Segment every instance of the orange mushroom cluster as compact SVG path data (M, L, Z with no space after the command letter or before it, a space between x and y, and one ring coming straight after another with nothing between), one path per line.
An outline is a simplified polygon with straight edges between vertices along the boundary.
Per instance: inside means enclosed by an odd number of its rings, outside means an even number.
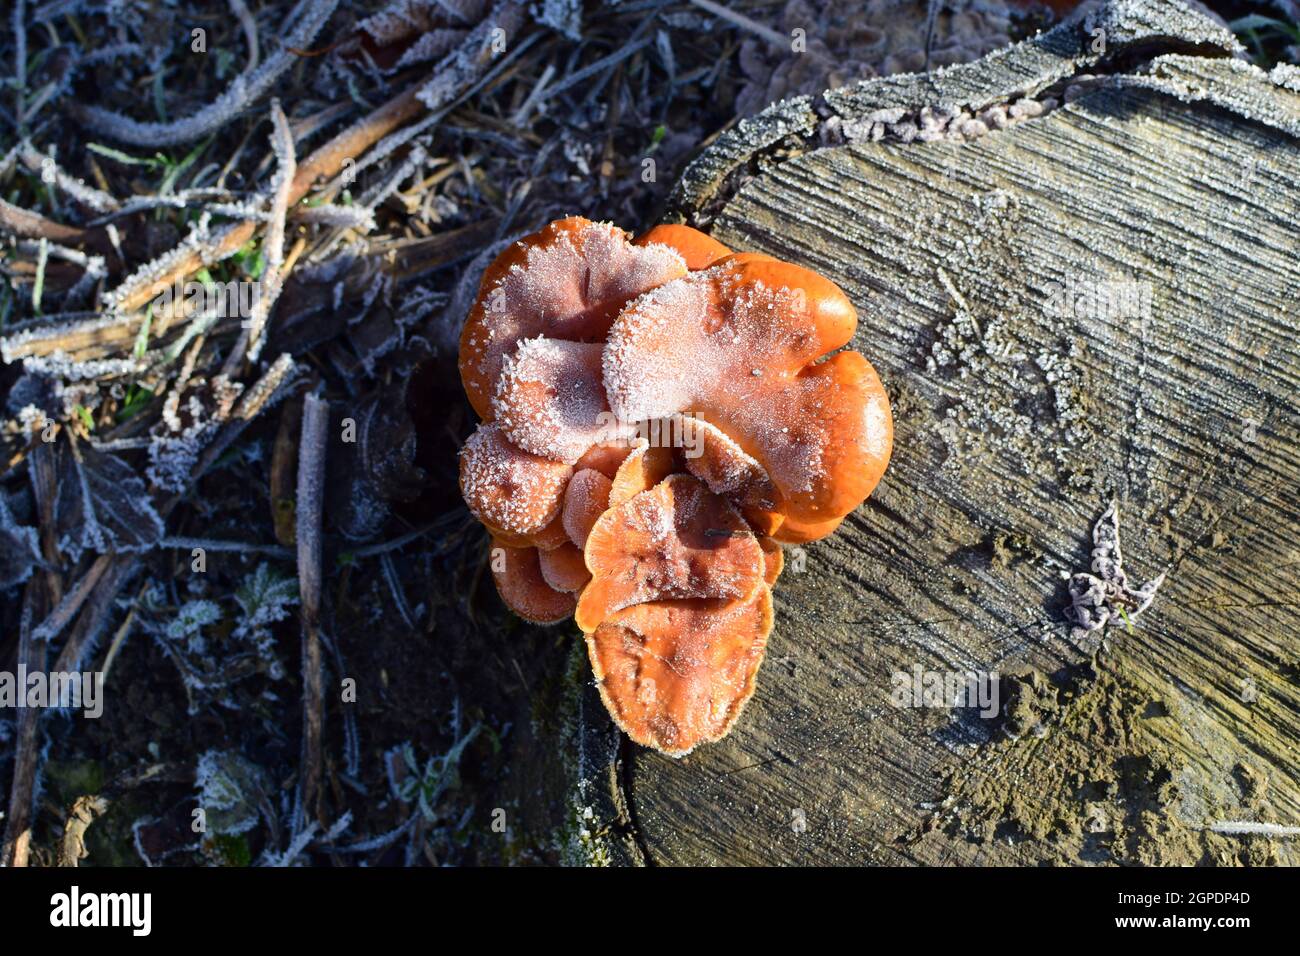
M784 566L780 543L803 543L828 535L875 489L892 449L892 421L886 393L867 359L846 346L856 330L856 310L837 285L807 269L760 254L738 253L686 226L658 226L636 240L614 226L575 217L556 221L507 249L486 271L459 343L461 382L481 422L460 453L461 491L470 510L491 532L491 570L501 598L521 617L540 624L574 618L584 634L597 685L613 719L634 741L677 757L727 734L752 692L773 622L771 589Z

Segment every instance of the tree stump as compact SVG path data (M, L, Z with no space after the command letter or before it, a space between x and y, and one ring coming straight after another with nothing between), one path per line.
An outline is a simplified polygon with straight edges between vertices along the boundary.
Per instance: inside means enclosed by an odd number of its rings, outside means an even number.
M793 553L775 590L777 621L755 695L730 737L676 761L630 745L587 749L584 784L622 824L624 859L672 864L1297 863L1300 826L1300 416L1300 306L1300 70L1262 72L1245 63L1231 34L1171 0L1123 0L1084 11L1047 33L976 63L922 76L891 77L779 104L724 136L693 164L677 189L671 216L708 229L725 244L802 263L835 279L860 308L856 347L876 365L893 401L897 444L883 484L834 536ZM1065 618L1068 574L1090 570L1093 526L1117 500L1125 568L1132 584L1167 575L1148 611L1084 633ZM895 706L895 674L998 674L998 716L986 719L971 708ZM587 734L613 740L591 693L582 711ZM942 123L952 112L989 117L987 135L958 119Z

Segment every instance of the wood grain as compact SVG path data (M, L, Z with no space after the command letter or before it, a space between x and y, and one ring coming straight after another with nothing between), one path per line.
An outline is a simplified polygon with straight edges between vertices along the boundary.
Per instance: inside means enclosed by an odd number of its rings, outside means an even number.
M1300 312L1300 145L1287 117L1300 109L1300 95L1228 61L1183 55L1131 73L1114 73L1051 114L969 142L853 144L770 156L741 180L716 175L680 208L706 211L721 242L803 263L834 278L860 307L856 347L877 366L895 404L896 454L882 485L836 535L796 556L776 588L777 623L755 697L729 738L678 761L636 749L619 779L643 854L656 863L1296 863L1296 840L1212 832L1215 822L1240 819L1300 826L1300 413ZM1061 573L1088 569L1091 528L1113 496L1120 501L1126 569L1139 583L1165 570L1169 577L1146 615L1086 640L1071 636ZM968 710L892 706L892 675L918 666L934 671L997 671L1006 714L986 720ZM1118 290L1120 282L1144 292L1150 307L1050 309L1054 288ZM740 167L734 141L725 163ZM1247 119L1247 105L1272 104Z

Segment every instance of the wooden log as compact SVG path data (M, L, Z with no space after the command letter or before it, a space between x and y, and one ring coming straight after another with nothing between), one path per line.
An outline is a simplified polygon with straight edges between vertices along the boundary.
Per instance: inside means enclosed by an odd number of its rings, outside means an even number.
M1300 824L1300 412L1300 193L1300 74L1282 67L1269 76L1239 60L1230 34L1171 0L1123 0L1099 6L1011 50L933 75L891 78L780 104L723 137L690 167L673 200L672 217L708 227L724 243L806 264L839 282L861 311L855 346L874 362L890 392L897 427L894 458L881 486L834 536L791 555L776 590L777 622L755 696L729 738L676 761L626 744L586 771L631 829L633 863L1298 863L1300 842L1285 831ZM1093 525L1117 499L1126 571L1134 583L1167 574L1147 612L1086 634L1072 630L1063 575L1090 567ZM997 716L982 718L974 708L896 707L896 674L996 672ZM998 105L1027 118L983 135L909 138L909 123L936 128L933 110L975 114ZM581 718L593 734L608 726L589 700ZM1263 833L1241 833L1240 821L1265 824Z

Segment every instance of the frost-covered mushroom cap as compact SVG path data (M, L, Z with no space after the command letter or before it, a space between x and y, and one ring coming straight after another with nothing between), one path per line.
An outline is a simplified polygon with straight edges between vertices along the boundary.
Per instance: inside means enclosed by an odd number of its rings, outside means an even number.
M538 336L573 341L601 341L621 306L643 292L686 273L685 263L677 252L660 244L633 246L627 234L613 225L572 217L554 222L505 250L484 273L476 301L466 321L460 344L460 371L467 396L481 419L491 419L490 404L506 358L522 339Z
M617 611L632 605L665 599L715 598L720 599L748 599L763 582L765 566L762 548L738 512L725 499L711 492L693 476L676 474L604 513L588 534L585 547L586 565L593 578L581 594L575 618L581 630L589 633Z
M495 421L515 446L534 454L573 464L596 445L631 434L630 425L618 430L612 421L601 380L602 345L538 337L520 342L515 352L506 358L492 404Z
M533 623L542 624L558 623L568 618L574 611L575 599L572 593L553 587L547 579L541 551L534 547L515 548L495 538L492 542L491 569L498 592L506 604L520 617Z
M699 600L665 601L642 604L618 612L587 637L588 651L599 691L612 718L634 741L680 758L699 744L718 740L727 734L754 691L757 672L764 655L773 620L771 590L764 585L743 601Z
M559 517L566 487L573 472L572 466L528 453L511 444L496 424L483 424L467 441L460 455L460 483L462 495L471 512L492 531L517 536L537 536Z
M845 350L817 361L850 341L856 326L856 310L836 284L808 270L761 255L741 254L647 292L628 305L611 327L603 355L604 384L612 413L620 420L637 421L690 412L715 425L761 465L777 489L781 513L806 526L830 522L851 512L871 493L884 471L892 448L892 421L887 396L873 368L860 353Z
M693 271L706 268L721 259L731 255L731 250L707 234L693 228L679 224L663 224L654 227L634 241L636 246L659 244L672 248L681 255L688 269Z

